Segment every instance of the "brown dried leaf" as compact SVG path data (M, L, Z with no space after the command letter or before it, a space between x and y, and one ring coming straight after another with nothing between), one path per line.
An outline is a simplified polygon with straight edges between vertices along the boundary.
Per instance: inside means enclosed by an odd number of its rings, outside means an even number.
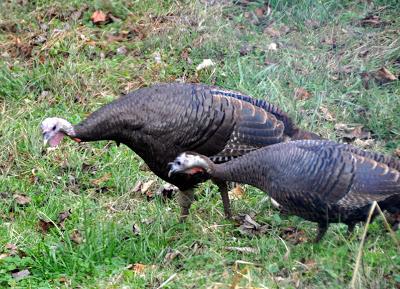
M0 256L0 260L2 260L3 259L12 256L8 253L1 253Z
M328 108L324 106L320 106L320 111L322 112L323 116L324 119L328 121L334 121L336 120L332 113L328 110Z
M141 191L141 190L143 183L142 181L138 180L132 190L133 192L137 192Z
M239 224L239 231L244 235L250 236L254 236L261 235L266 233L269 227L268 225L261 225L255 221L254 221L250 215L244 214L246 215L239 215L235 217L235 221Z
M19 205L23 206L29 204L31 202L31 198L30 197L23 194L15 194L14 197L15 202Z
M30 271L27 269L23 269L25 270L17 271L12 273L12 277L16 280L19 280L24 278L30 275Z
M359 139L367 139L371 138L371 132L367 129L362 126L364 125L354 124L349 124L339 123L335 125L335 129L337 132L338 136L340 136L347 139L353 140L358 138Z
M298 230L297 228L293 227L282 228L281 237L286 240L287 240L296 245L297 244L305 242L308 240L306 236L305 237L305 232L302 230Z
M385 24L385 23L381 21L380 17L375 15L368 15L360 21L361 26L367 27L365 26L379 27Z
M168 247L167 252L164 258L164 263L168 263L172 262L175 258L179 257L183 257L183 254L178 250L173 249L169 248Z
M307 266L308 270L311 270L317 266L317 262L313 259L309 259L302 262L302 263Z
M233 189L228 192L230 198L235 199L242 199L245 194L245 191L240 185L236 185Z
M353 143L355 145L364 149L372 148L373 144L374 146L375 140L373 139L369 139L363 140L359 139L355 139Z
M393 81L397 80L397 77L392 74L387 68L383 67L376 71L376 76L379 78L384 79L388 81Z
M394 155L400 158L400 147L399 147L395 150L394 154L396 154Z
M319 27L320 25L320 23L318 21L310 19L308 19L305 21L305 25L310 28L315 29Z
M59 213L58 220L58 225L64 229L65 228L64 225L65 220L69 217L71 213L71 209L67 209L69 210Z
M110 20L108 16L103 11L99 10L97 10L92 14L91 19L93 23L98 25L100 24L104 24L106 23Z
M144 194L146 193L155 182L157 180L150 180L146 182L141 186L141 193Z
M68 211L64 211L58 214L60 215L58 217L59 223L66 221L64 220L67 219L71 214L71 209L66 210Z
M109 42L119 42L123 41L127 39L127 34L124 34L119 33L115 34L112 34L108 35L107 40Z
M271 26L268 26L268 27L264 29L263 33L268 35L272 37L279 37L281 34L282 33L278 30L277 30Z
M105 182L109 180L111 176L111 173L107 173L105 174L101 177L97 179L91 181L93 185L98 186L102 183Z
M257 17L263 17L266 11L264 8L260 7L259 7L254 10L256 11L254 11Z
M76 229L72 232L72 233L70 237L71 241L72 241L77 244L81 244L83 242L83 238L80 232Z
M18 254L19 250L15 244L11 243L7 243L5 246L5 249L9 251L10 252L8 252L10 256L13 256Z
M257 254L261 253L260 252L258 248L246 247L225 247L225 250L230 251L235 251L243 253Z
M138 263L135 263L132 268L132 272L133 271L136 273L140 274L144 273L145 269L146 271L147 265L142 264Z
M301 87L297 88L295 88L294 93L294 97L299 100L306 100L310 98L312 96L310 92Z
M55 226L53 222L49 221L46 221L42 219L39 219L38 226L38 227L41 232L41 233L46 234L48 233L49 229Z

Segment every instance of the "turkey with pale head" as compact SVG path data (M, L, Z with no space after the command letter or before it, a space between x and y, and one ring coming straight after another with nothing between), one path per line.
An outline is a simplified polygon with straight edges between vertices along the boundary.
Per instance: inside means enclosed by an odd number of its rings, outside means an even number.
M289 117L277 107L263 100L255 99L240 93L202 84L161 84L139 89L119 98L95 111L79 124L73 125L65 119L54 117L45 119L41 125L44 140L51 146L57 146L65 135L78 142L84 142L104 140L112 140L126 145L139 155L156 175L179 188L178 201L182 209L181 216L186 217L194 198L193 191L196 185L206 180L204 174L175 174L168 176L168 163L174 160L178 154L189 150L208 156L215 162L225 162L259 148L291 139L319 138L316 134L297 128ZM224 211L227 217L231 217L226 183L219 180L214 180L220 190L224 206Z
M252 185L266 192L281 206L281 210L285 213L296 215L308 220L318 223L318 233L316 242L322 238L331 222L342 222L348 225L350 233L357 222L365 221L369 213L371 204L376 201L382 210L386 210L394 215L400 214L400 161L388 156L373 152L365 151L350 145L321 140L302 140L276 144L259 149L230 161L220 164L214 164L208 157L192 152L184 152L169 164L169 175L179 174L194 175L201 174L203 178L215 178L222 181L231 181Z

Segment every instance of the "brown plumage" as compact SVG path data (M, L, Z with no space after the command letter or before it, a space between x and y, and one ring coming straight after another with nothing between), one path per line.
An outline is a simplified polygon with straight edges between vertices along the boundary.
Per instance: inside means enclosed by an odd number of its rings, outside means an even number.
M318 223L319 227L318 240L323 236L331 222L342 222L348 225L350 232L358 221L365 221L372 201L377 201L382 209L394 214L400 213L400 161L390 157L377 153L365 151L346 144L340 144L332 141L316 140L304 140L277 144L257 150L228 162L221 164L214 164L206 157L193 153L182 153L171 165L171 174L198 174L223 180L249 184L265 191L282 206L283 211L289 214L293 214Z
M315 134L297 129L287 115L278 108L263 100L257 100L243 94L205 85L187 84L161 84L150 87L139 89L108 104L96 111L79 124L73 126L63 119L55 118L46 119L42 124L44 138L52 145L57 145L64 134L78 141L112 140L127 145L141 157L155 174L166 181L175 185L185 193L180 195L179 201L182 207L182 214L186 215L193 199L192 189L199 183L205 181L201 177L183 176L176 175L169 177L167 165L180 153L189 150L209 156L216 162L224 162L252 151L257 148L281 142L290 138L319 138ZM225 183L216 182L220 188L226 215L230 217L229 202Z

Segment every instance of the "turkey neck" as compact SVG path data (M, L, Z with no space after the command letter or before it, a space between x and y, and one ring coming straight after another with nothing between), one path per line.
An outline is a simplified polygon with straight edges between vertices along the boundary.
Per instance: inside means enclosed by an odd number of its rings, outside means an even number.
M248 184L257 187L262 190L267 190L268 184L270 184L270 170L274 168L270 168L271 159L272 155L269 154L269 148L261 149L247 154L246 155L225 163L212 165L212 177L225 181L237 182L239 183Z
M74 126L75 133L74 137L78 138L83 141L113 140L124 143L129 143L130 139L134 136L136 130L142 127L143 121L141 118L142 113L139 113L141 106L137 99L126 96L124 96L102 107L90 115L82 122Z

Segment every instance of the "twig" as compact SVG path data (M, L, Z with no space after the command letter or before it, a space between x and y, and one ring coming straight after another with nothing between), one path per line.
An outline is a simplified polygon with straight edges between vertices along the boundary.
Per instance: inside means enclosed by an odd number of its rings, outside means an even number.
M360 244L357 257L356 259L356 263L353 272L353 276L350 284L350 288L355 289L356 277L357 279L358 272L360 265L363 249L364 244L369 225L370 224L373 213L377 205L377 203L378 202L374 201L371 206L367 220L367 221L365 225L364 230Z
M159 289L165 286L166 285L176 277L177 273L172 274L166 281L165 281L158 287L156 288Z

